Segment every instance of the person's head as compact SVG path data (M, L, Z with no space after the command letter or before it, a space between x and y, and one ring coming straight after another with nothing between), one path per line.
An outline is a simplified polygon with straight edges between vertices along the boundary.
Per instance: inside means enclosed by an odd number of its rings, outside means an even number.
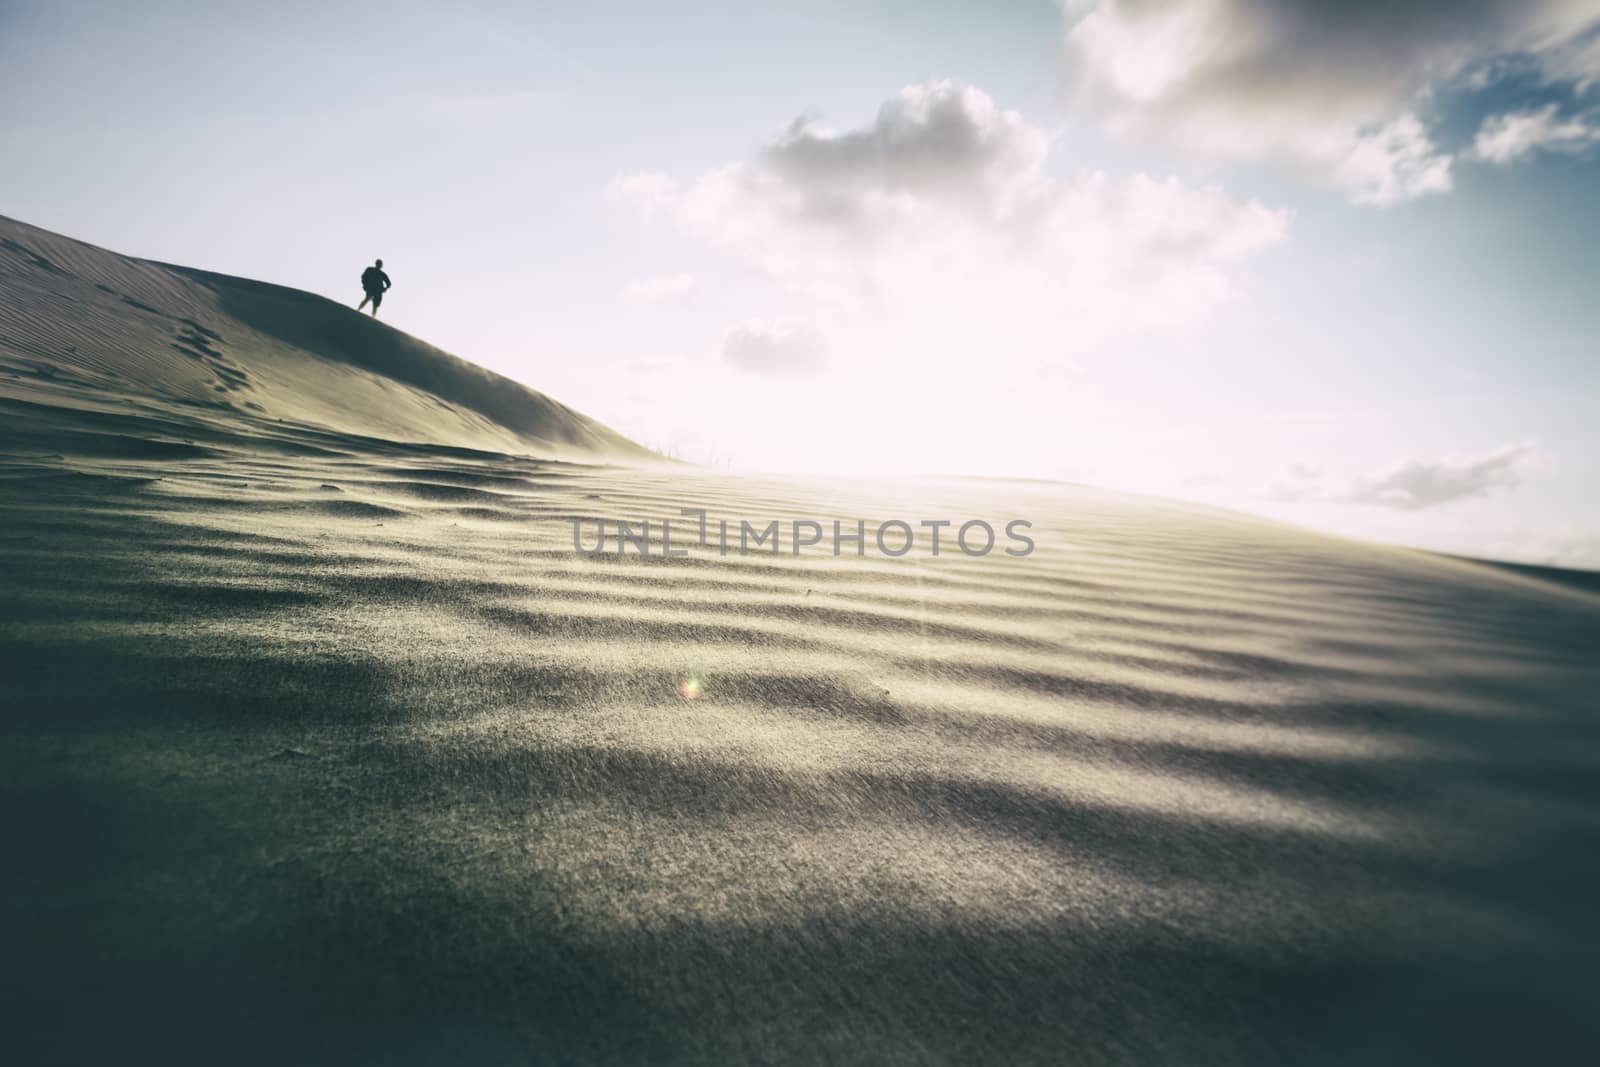
M375 261L375 266L379 268L383 267L383 262L380 258Z

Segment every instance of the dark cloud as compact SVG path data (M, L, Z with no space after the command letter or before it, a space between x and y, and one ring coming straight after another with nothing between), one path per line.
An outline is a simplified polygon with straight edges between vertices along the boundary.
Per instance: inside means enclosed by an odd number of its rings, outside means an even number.
M971 87L946 82L908 87L883 103L871 125L838 134L805 119L796 120L778 141L764 151L764 161L770 171L811 196L813 212L831 203L849 204L867 193L983 201L988 193L1036 167L1049 148L1045 134L1025 123L1019 114L998 109L987 95Z
M1594 72L1583 67L1600 34L1600 2L1587 0L1068 0L1068 43L1073 72L1087 100L1104 109L1122 127L1172 136L1191 148L1219 157L1284 158L1317 170L1357 200L1385 203L1450 188L1450 155L1435 145L1426 120L1433 97L1443 89L1487 77L1508 57L1519 57L1549 80L1581 92L1594 82Z

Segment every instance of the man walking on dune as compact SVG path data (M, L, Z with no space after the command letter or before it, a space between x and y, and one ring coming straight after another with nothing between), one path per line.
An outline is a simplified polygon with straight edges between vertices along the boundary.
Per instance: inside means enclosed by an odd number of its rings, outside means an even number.
M390 279L382 269L382 260L378 258L373 266L366 268L361 277L361 283L366 295L358 306L358 311L363 310L369 300L372 304L372 314L375 318L384 294L391 285Z

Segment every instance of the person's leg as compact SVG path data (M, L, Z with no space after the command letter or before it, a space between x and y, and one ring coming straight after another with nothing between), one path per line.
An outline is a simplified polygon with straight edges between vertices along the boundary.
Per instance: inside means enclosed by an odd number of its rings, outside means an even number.
M366 305L371 298L370 294L366 294L363 298L357 308L358 312L365 309Z
M371 297L372 301L372 316L376 318L379 306L382 300L383 292L374 292Z

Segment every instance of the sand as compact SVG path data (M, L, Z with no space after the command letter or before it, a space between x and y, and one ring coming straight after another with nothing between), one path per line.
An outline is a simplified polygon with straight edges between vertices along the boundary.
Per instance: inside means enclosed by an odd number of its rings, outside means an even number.
M7 1060L18 1063L1212 1063L1585 1062L1600 1032L1593 1001L1600 984L1600 739L1595 704L1600 595L1548 575L1339 540L1232 514L1064 485L928 479L884 483L742 477L644 464L642 449L565 407L311 295L128 259L10 221L0 222L0 724ZM674 520L682 507L749 520L1029 519L1032 555L723 555L686 541L684 558L573 552L570 520Z

